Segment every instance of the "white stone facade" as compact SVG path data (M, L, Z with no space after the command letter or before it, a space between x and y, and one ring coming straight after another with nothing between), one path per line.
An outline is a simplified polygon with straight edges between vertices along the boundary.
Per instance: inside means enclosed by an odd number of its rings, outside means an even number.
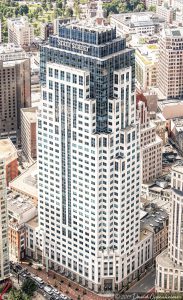
M172 178L171 183L172 189L171 198L172 196L171 208L171 212L169 224L169 242L168 249L158 256L156 261L157 265L156 280L156 290L159 292L171 291L174 292L179 292L183 291L183 165L177 165L172 168Z
M7 23L8 27L8 41L9 43L13 43L20 46L30 46L34 39L34 29L33 25L29 23L28 18L24 16L25 17L22 17L14 19L8 19Z
M7 200L6 187L5 168L5 162L0 156L0 200L1 204L0 209L0 281L1 281L9 277L9 260L8 241L8 227L7 208ZM0 155L1 156L1 152Z
M162 173L162 147L163 143L161 139L156 133L156 125L151 121L150 120L145 102L140 101L137 105L137 114L140 121L140 131L141 141L142 163L142 182L145 183L149 182L160 176Z
M107 287L120 289L127 278L137 276L137 271L152 258L152 237L147 236L141 240L140 235L139 213L140 183L140 147L139 124L136 120L136 106L135 97L131 90L132 67L114 71L114 99L109 99L108 104L108 133L96 133L96 99L89 99L89 87L90 75L88 71L57 64L47 63L46 76L46 84L42 89L42 106L38 119L38 150L39 190L39 224L43 239L44 258L49 260L49 265L56 269L60 268L69 273L81 283L97 291L103 290ZM68 185L71 185L71 195L68 194ZM70 155L71 161L67 160ZM125 91L123 96L121 90ZM65 220L67 216L68 225Z

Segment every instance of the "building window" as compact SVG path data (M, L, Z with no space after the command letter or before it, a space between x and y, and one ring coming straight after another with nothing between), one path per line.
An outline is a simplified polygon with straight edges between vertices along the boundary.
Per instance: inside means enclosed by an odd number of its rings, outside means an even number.
M79 85L83 85L83 77L81 76L79 76ZM88 77L88 76L87 75L87 77Z
M79 89L79 98L83 98L83 90L81 89Z
M63 75L65 75L64 71L61 71L60 74L60 79L63 80L64 80L65 76Z

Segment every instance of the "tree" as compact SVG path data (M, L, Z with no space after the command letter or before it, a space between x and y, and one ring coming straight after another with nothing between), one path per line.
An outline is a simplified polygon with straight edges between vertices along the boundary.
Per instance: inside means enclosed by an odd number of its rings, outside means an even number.
M74 0L74 12L75 16L79 18L81 12L79 4L80 4L79 1L80 0Z
M22 285L22 291L29 296L32 297L34 293L37 289L37 285L36 284L31 278L26 278L28 279L25 279Z
M20 15L27 15L29 11L29 7L26 5L22 5L19 7L19 11Z
M73 12L72 8L68 7L67 7L65 11L65 16L68 17L72 17L73 16Z
M107 16L112 13L115 14L119 13L118 9L119 5L119 2L121 5L121 2L117 0L114 0L109 3L104 4L103 7L105 11L106 9L107 15Z
M17 290L13 288L9 294L8 296L8 300L29 300L29 297L22 292L21 290Z
M156 12L156 6L152 5L151 5L148 10L154 12Z
M135 9L135 11L140 12L144 11L145 9L144 4L143 3L139 3L139 5L138 3Z
M56 0L56 8L58 8L62 9L63 7L63 5L62 0Z

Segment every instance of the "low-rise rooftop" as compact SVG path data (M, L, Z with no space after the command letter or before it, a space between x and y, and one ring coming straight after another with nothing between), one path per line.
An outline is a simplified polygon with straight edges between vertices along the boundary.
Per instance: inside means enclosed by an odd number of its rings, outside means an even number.
M0 44L0 60L5 61L13 61L28 58L28 56L26 52L19 46L16 45L12 43L8 43L6 44Z
M159 231L164 227L164 224L167 220L168 222L168 215L166 211L164 209L156 207L156 208L150 210L147 215L144 216L141 220L141 225L143 228L147 226L150 228L152 228L154 232L158 232Z
M125 24L126 26L133 27L152 26L160 23L165 21L164 18L159 17L158 15L153 12L131 12L133 13L129 13L117 14L111 16L111 17Z
M38 221L38 217L37 216L33 218L26 223L26 224L32 228L34 228L34 229L38 227L39 225Z
M21 193L37 199L38 195L37 184L37 163L35 163L29 167L26 171L19 176L14 179L14 180L10 182L9 186L13 189Z
M35 123L37 119L37 109L39 108L35 107L32 107L28 108L22 108L21 110L28 121L30 123Z
M19 223L20 224L28 220L36 215L37 215L37 209L30 198L19 194L16 192L10 190L8 191L7 200L7 207L9 219L13 221L13 220L17 220Z
M159 55L159 48L157 44L147 44L140 47L138 47L136 51L136 56L140 58L145 65L152 65L156 63L157 63Z
M0 159L4 159L6 160L13 156L15 156L16 159L17 157L17 151L15 147L10 139L1 139L0 142Z

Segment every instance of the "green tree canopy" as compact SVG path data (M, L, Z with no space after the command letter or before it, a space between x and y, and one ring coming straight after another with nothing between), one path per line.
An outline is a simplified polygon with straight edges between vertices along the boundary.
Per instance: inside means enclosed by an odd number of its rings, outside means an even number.
M25 279L22 285L22 291L29 296L32 297L34 293L37 289L37 285L36 284L31 278L26 278L28 279Z
M31 299L20 290L12 289L8 296L8 300L29 300Z
M21 5L19 8L19 14L22 15L27 15L29 11L29 7L26 5Z

